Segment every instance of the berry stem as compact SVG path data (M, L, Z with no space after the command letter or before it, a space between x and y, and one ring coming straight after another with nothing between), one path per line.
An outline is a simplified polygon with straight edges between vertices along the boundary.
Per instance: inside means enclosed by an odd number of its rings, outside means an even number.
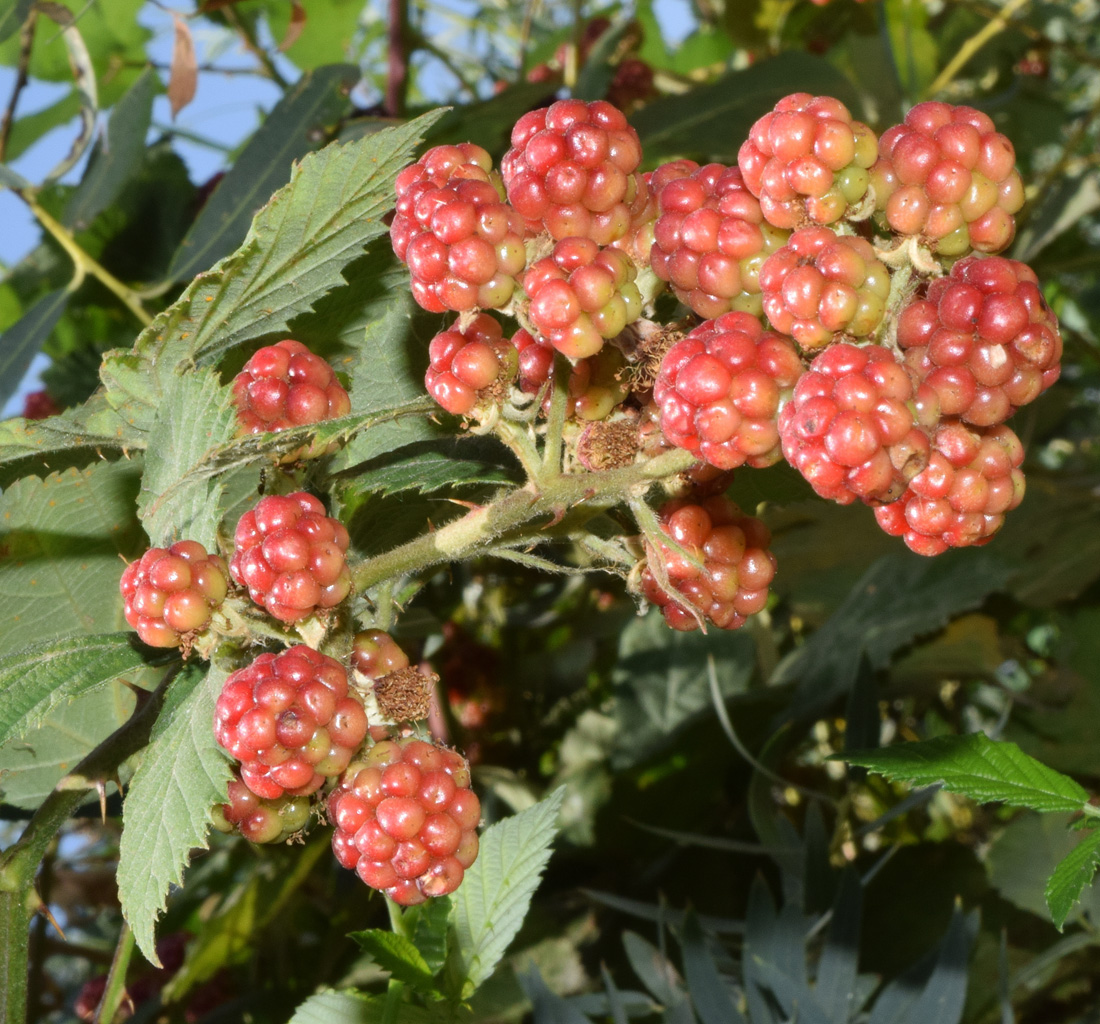
M459 519L383 554L366 560L352 569L354 588L361 593L382 582L445 562L465 559L488 549L506 533L543 516L558 518L574 505L590 502L599 507L609 507L628 499L636 493L643 494L652 483L683 471L696 461L691 453L677 449L635 465L617 469L579 474L562 474L510 491L494 502L478 507Z
M562 444L568 397L568 388L572 367L568 359L556 351L554 360L551 402L547 424L544 448L542 473L552 478L560 475L562 456Z
M538 479L540 472L539 455L536 446L532 441L525 425L516 424L500 415L493 425L493 431L497 436L516 456L529 480Z
M123 920L122 927L111 964L105 989L94 1018L94 1024L112 1024L126 994L125 983L127 972L135 944L135 939L127 921Z

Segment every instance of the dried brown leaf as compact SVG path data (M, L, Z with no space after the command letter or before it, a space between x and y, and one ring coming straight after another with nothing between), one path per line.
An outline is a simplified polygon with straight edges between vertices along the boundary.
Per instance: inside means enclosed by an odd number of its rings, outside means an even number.
M169 80L167 90L173 118L194 99L197 87L198 70L192 35L186 22L177 15L173 14L175 33Z
M280 52L286 52L291 48L301 35L305 27L307 19L306 11L301 0L292 0L292 8L289 22L283 38L278 48Z

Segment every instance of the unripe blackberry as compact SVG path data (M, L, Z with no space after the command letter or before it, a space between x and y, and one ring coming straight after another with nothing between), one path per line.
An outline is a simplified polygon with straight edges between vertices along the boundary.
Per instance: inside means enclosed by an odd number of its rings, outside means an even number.
M1015 234L1014 214L1021 209L1025 197L1011 142L996 130L989 116L971 107L930 101L913 106L902 123L887 130L880 139L880 157L870 173L877 206L886 224L896 234L924 238L940 255L959 256L971 250L995 254L1008 246Z
M601 247L586 237L570 237L558 241L549 255L533 264L524 274L523 287L529 300L528 317L543 338L572 360L594 355L603 348L604 340L613 338L642 314L642 300L635 282L636 269L630 258L618 249Z
M480 803L471 789L468 763L461 754L412 738L400 741L383 741L370 748L361 760L351 765L328 799L328 814L335 827L332 842L334 854L341 865L354 870L368 886L380 890L400 905L411 906L454 891L477 856Z
M339 604L350 592L352 580L344 558L350 541L348 532L339 520L326 516L320 500L304 492L296 492L285 496L273 495L265 497L239 520L235 533L235 551L229 567L234 580L248 588L250 597L281 622L292 623L301 621L318 609L327 609Z
M213 813L213 826L223 832L237 832L251 842L263 844L284 841L304 829L310 818L311 804L308 796L295 796L285 795L273 800L261 798L251 791L237 774L228 783L228 802L215 807Z
M435 336L429 346L430 364L425 377L425 385L428 392L444 409L457 415L468 415L482 400L491 403L503 397L504 387L517 373L516 351L508 339L503 338L500 324L487 314L479 314L463 328L457 324Z
M194 541L186 540L174 543L168 548L150 548L139 560L129 564L121 577L120 590L123 597L125 618L145 643L157 647L177 647L185 636L206 629L213 611L221 605L227 593L228 579L225 561L220 556L208 554L203 546Z
M746 188L740 170L715 163L701 167L688 160L669 165L657 196L659 214L654 225L654 240L649 262L658 279L670 282L678 298L700 316L711 319L731 310L740 310L758 315L762 312L759 275L764 260L787 241L789 233L766 223L758 199Z
M525 219L529 233L535 234L544 229L554 238L583 237L605 246L626 235L634 217L645 207L647 195L644 182L637 170L642 154L640 140L621 112L606 101L587 102L577 99L565 99L523 115L511 131L511 149L503 156L501 169L511 206Z
M969 257L955 263L949 275L931 282L923 299L918 298L903 310L898 320L897 339L912 372L936 391L943 416L956 416L981 427L1003 422L1021 406L1033 400L1059 378L1062 342L1056 318L1041 293L1036 275L1028 265L1002 257Z
M875 162L879 150L875 134L867 125L853 119L845 105L835 98L797 93L784 98L754 124L738 153L738 164L748 189L759 198L763 216L770 224L783 229L797 229L809 223L831 225L845 216L867 193L870 180L869 170Z
M789 335L806 351L816 351L831 343L840 335L856 338L867 338L882 324L890 288L889 270L875 257L872 245L860 237L838 235L826 227L807 227L793 233L786 245L767 258L759 274L764 311L772 326L781 333Z
M689 631L699 628L695 616L679 599L684 598L710 622L721 629L740 629L748 616L764 609L777 565L769 548L771 535L764 524L754 517L743 515L736 504L721 494L701 500L675 499L663 505L658 514L663 531L692 557L661 544L657 553L647 545L647 564L641 575L641 592L648 600L660 607L667 623L676 630ZM658 557L664 565L671 590L664 589L653 572L653 563Z
M691 451L719 469L730 470L745 463L758 468L770 465L782 458L777 420L780 404L788 395L803 371L802 361L791 339L763 329L759 320L745 312L729 312L694 329L665 354L654 390L662 433L671 444Z
M233 381L232 392L237 408L241 434L252 434L310 424L347 415L351 408L348 394L338 381L331 365L298 341L288 339L258 350Z
M347 672L340 663L302 644L277 653L263 653L250 665L229 675L216 704L214 727L216 740L240 763L240 778L251 792L269 801L286 795L305 796L317 790L326 778L342 773L366 736L367 720L363 705L348 693Z
M633 215L630 228L624 236L612 243L614 247L627 252L638 267L650 266L651 252L654 241L655 224L659 214L658 193L668 181L691 174L698 166L694 161L682 159L660 165L653 172L646 172L642 176L646 189L646 203Z
M23 418L30 420L42 420L58 414L63 411L47 390L37 390L26 394L24 401Z
M603 420L627 397L628 389L621 377L625 362L622 353L614 347L605 346L596 355L576 361L571 367L567 388L566 417L587 421ZM525 394L537 394L553 378L554 364L554 350L548 343L534 337L524 329L519 329L511 340L518 354L519 364L518 385ZM544 395L541 410L544 414L549 412L552 396L548 390Z
M945 420L936 431L928 466L912 480L900 499L875 510L877 522L889 535L902 536L909 549L924 556L935 556L950 547L982 546L1003 526L1004 514L1019 505L1025 493L1025 479L1020 467L1024 456L1023 446L1012 430L1003 424L987 428L972 428L956 420Z
M525 261L522 220L502 199L499 177L493 173L490 155L479 146L468 144L433 147L417 163L403 170L396 180L397 205L390 232L395 254L410 267L414 299L431 312L465 311L477 308L502 308L509 300Z
M930 448L928 436L916 418L925 405L916 399L909 375L889 350L877 345L833 344L817 356L795 386L793 397L780 414L779 427L784 455L821 496L846 505L858 498L868 503L895 502L911 479L927 465ZM935 416L934 408L926 410L923 419Z
M352 668L369 679L377 679L396 671L408 668L410 664L408 657L388 633L377 629L372 629L356 633L353 642L351 657Z

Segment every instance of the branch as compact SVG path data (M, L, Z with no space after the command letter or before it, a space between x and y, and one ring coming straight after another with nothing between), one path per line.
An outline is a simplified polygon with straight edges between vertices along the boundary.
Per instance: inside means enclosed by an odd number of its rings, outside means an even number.
M1005 29L1011 16L1028 2L1028 0L1009 0L1001 10L974 35L965 42L928 88L927 95L934 96L952 82L956 75L977 51L993 36Z
M30 58L37 18L37 10L33 8L20 30L20 52L17 71L17 77L10 100L0 123L0 162L4 162L17 104L23 88L27 85Z
M384 107L387 114L392 117L399 118L403 116L405 111L408 83L408 55L407 51L408 21L407 0L388 0L387 49L387 75Z

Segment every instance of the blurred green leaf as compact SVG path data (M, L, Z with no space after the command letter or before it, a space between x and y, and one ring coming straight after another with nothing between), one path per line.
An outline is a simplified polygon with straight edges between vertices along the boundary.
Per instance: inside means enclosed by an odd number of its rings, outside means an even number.
M689 910L685 915L680 937L683 954L684 970L693 1006L703 1024L744 1024L744 1018L736 1007L732 994L723 981L713 957L707 947L707 938L695 913Z
M898 78L910 102L915 103L928 97L924 93L937 74L938 47L928 28L929 14L924 5L906 0L884 0L883 8L887 30L892 47L893 61L897 69Z
M1093 830L1058 865L1048 879L1045 889L1045 898L1054 924L1061 931L1069 914L1085 887L1091 883L1100 862L1100 830Z
M517 979L533 1005L533 1024L591 1024L590 1019L551 990L543 979L536 965L532 964L527 971L517 973Z
M365 9L362 0L310 0L304 6L306 19L300 35L286 50L286 56L301 68L307 70L352 59L354 55L354 43ZM291 5L280 0L265 5L272 38L281 46L286 36L291 14Z
M34 0L0 0L0 42L4 41L15 33L26 20L30 12Z
M167 272L168 280L185 281L232 252L243 241L254 215L266 204L271 194L289 181L294 163L316 148L327 126L336 121L350 105L348 94L358 78L358 69L342 63L306 73L281 99L249 141L210 196L174 256Z
M55 102L31 114L25 114L14 121L5 154L8 161L15 161L42 137L52 130L71 121L80 111L80 98L74 89Z
M681 156L735 163L738 150L753 123L771 109L779 99L795 91L836 96L855 110L858 106L858 98L849 82L826 61L808 54L790 51L757 63L744 70L729 72L712 84L693 89L684 95L663 97L650 103L631 117L631 121L639 134L648 164L655 164L671 158Z
M381 997L372 997L354 990L324 992L311 996L297 1008L288 1024L376 1024L384 1019L386 1000ZM400 1024L432 1024L437 1018L428 1011L405 1002L400 1009Z
M146 69L126 94L114 107L109 118L105 138L101 138L92 154L80 185L66 206L63 222L66 226L78 231L88 227L99 213L111 205L138 169L145 150L145 141L151 119L153 96L160 83L151 69Z
M3 332L0 342L0 404L6 403L9 398L17 392L34 357L41 349L63 313L71 296L69 291L63 289L51 292L41 298L14 324Z

